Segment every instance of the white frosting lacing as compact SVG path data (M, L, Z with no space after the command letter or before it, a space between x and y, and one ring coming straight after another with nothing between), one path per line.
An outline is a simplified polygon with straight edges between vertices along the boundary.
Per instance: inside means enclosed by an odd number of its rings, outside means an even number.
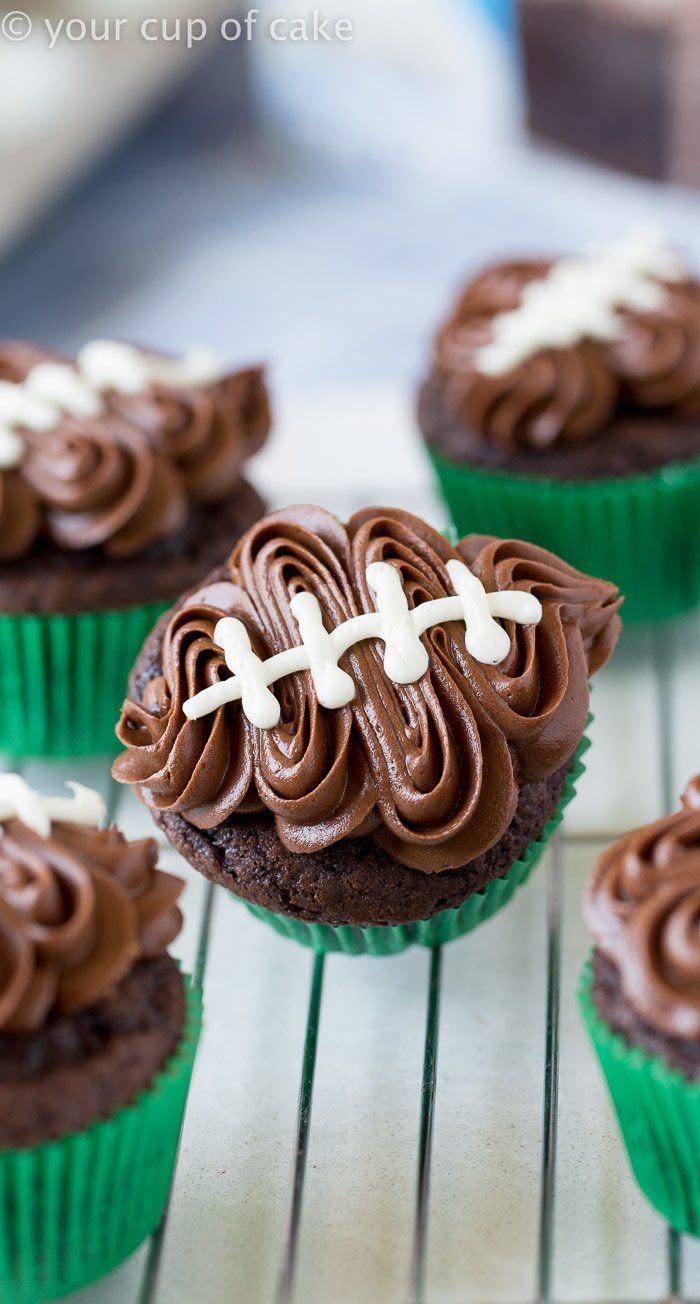
M339 659L356 643L372 638L384 641L384 670L393 683L406 684L418 681L428 668L429 654L420 637L428 628L458 619L466 623L466 649L477 661L496 665L507 657L511 638L496 618L512 620L520 624L538 624L542 615L542 605L534 595L518 590L487 593L480 581L463 562L451 558L446 565L456 595L439 598L409 609L399 570L387 562L371 563L366 572L368 584L375 596L376 611L353 617L329 632L324 626L322 609L315 595L303 591L294 596L290 604L303 642L263 660L254 653L245 625L234 616L219 619L214 631L214 641L221 649L233 677L204 689L183 703L186 718L196 720L230 702L241 701L243 712L254 726L267 729L278 725L281 708L269 686L287 674L309 669L320 706L336 710L352 701L356 692L353 678L338 666Z
M654 233L636 228L623 240L605 245L588 256L554 263L547 275L525 285L518 308L495 316L491 324L492 339L475 353L474 362L475 369L485 375L496 376L515 368L543 349L570 347L585 339L607 342L620 338L625 328L624 320L616 310L624 307L644 312L659 309L663 304L666 291L662 282L676 281L684 275L681 262Z
M214 383L221 378L222 368L216 356L207 349L194 349L178 360L152 355L118 341L96 340L85 345L78 355L75 366L47 361L33 366L20 384L0 380L0 469L10 469L20 462L25 449L18 427L40 432L52 430L65 415L81 418L97 417L104 408L103 394L107 392L136 393L156 384L178 387L203 386Z
M98 792L77 782L67 782L66 786L72 791L72 798L44 796L35 790L18 774L8 773L0 775L0 823L17 818L41 836L49 837L52 822L57 821L90 827L99 827L105 815L104 801Z

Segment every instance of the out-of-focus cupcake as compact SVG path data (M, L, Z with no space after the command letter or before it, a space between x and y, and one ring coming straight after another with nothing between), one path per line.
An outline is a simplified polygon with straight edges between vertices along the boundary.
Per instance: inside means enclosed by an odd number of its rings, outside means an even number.
M275 513L248 531L225 566L162 618L136 663L118 734L127 750L114 763L115 778L132 785L173 844L207 877L228 887L277 930L315 948L387 954L413 944L434 945L465 933L504 905L531 871L573 792L588 714L588 678L607 661L619 633L618 592L532 545L472 535L454 546L424 522L397 509L366 509L342 524L324 510L306 506Z
M419 395L419 421L435 471L458 532L487 529L529 539L555 551L582 570L614 580L626 595L625 619L655 619L679 613L700 601L700 344L700 284L686 272L679 258L649 237L640 233L579 259L506 261L492 266L469 282L436 338L433 368Z
M695 778L686 790L681 811L624 836L603 854L589 883L585 914L596 946L581 987L581 1003L588 1030L600 1060L635 1175L646 1196L676 1229L700 1235L700 778Z
M103 808L98 794L75 784L72 798L46 798L31 790L18 775L0 775L0 1182L3 1216L0 1220L0 1298L19 1304L53 1298L104 1274L129 1255L158 1224L169 1188L200 1025L200 1001L165 950L181 929L182 918L177 904L183 882L156 869L157 849L152 839L129 843L116 828L99 829Z
M228 374L203 350L175 360L115 342L93 340L72 363L27 343L0 343L0 693L6 705L0 726L0 752L16 755L78 755L114 750L113 733L126 675L145 633L174 597L225 556L228 546L265 510L261 498L241 475L245 461L264 441L271 423L264 377L259 367Z

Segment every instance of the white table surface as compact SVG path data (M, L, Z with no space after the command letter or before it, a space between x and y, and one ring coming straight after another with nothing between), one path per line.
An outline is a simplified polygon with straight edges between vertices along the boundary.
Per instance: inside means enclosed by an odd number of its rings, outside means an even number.
M556 1301L660 1301L667 1289L666 1228L635 1188L575 1005L574 991L588 944L580 917L582 885L604 836L654 817L663 809L657 667L669 676L674 762L670 785L675 796L698 763L700 704L697 685L700 620L694 617L656 635L631 629L593 688L593 745L575 803L567 814L562 852L563 901L559 1139L555 1192L552 1285ZM296 1108L313 955L253 919L242 905L217 888L206 965L204 1031L194 1077L154 1300L162 1304L266 1304L275 1297L291 1191ZM471 935L445 948L425 1304L520 1304L536 1296L545 1029L547 885L552 879L552 854L507 909ZM296 1299L300 1304L404 1304L407 1298L415 1197L421 1071L430 954L415 948L393 959L327 958L308 1165L299 1241ZM369 501L406 505L440 522L444 517L429 485L407 404L395 389L319 392L280 411L278 436L257 463L257 482L277 501L314 497L343 513ZM205 892L204 881L165 846L162 864L186 876L185 929L175 948L187 967L194 965ZM72 1299L75 1304L132 1304L138 1297L148 1250L147 1246L109 1278ZM107 766L31 764L28 778L55 790L67 776L105 785ZM152 832L149 816L128 791L119 791L117 820L130 837ZM700 1294L700 1248L683 1243L685 1290Z

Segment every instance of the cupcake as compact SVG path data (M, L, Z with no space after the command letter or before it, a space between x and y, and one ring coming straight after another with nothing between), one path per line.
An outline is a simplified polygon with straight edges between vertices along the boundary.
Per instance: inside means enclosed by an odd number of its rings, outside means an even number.
M147 631L175 597L226 556L231 540L240 536L265 510L259 495L242 477L243 462L264 440L271 424L263 372L256 368L225 375L212 356L200 349L177 361L114 342L92 341L72 363L27 343L0 344L0 694L5 704L0 725L0 752L16 756L91 754L114 750L114 729L128 671Z
M675 1229L700 1235L700 894L700 778L695 778L686 790L681 811L622 837L602 855L588 887L585 912L596 948L585 970L580 995L583 1014L609 1089L635 1177L647 1197Z
M700 288L676 256L649 237L639 234L579 259L499 262L471 280L437 336L432 371L419 392L419 421L438 480L458 531L489 529L526 538L562 554L572 565L615 581L626 596L625 619L658 619L688 610L700 600Z
M430 526L403 511L377 508L357 512L345 526L321 508L303 506L272 514L248 531L226 564L183 600L155 627L136 663L117 733L126 750L114 763L115 779L131 785L175 847L210 880L224 885L281 932L318 949L387 954L415 942L431 946L463 933L501 907L530 873L573 792L588 714L588 678L607 661L619 633L618 598L615 586L585 576L537 546L475 535L453 546Z
M31 790L17 774L0 776L0 1182L3 1216L0 1220L0 1298L18 1304L55 1297L97 1278L128 1256L157 1225L167 1199L199 1030L200 1001L165 950L181 929L182 918L177 904L183 881L157 870L154 840L129 843L116 828L100 829L103 807L98 793L72 783L73 797L47 798Z

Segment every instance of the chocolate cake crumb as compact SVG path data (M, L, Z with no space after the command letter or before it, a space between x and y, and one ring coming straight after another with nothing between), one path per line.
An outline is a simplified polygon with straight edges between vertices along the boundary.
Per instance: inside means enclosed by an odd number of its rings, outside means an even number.
M27 556L8 562L0 562L0 610L6 613L73 613L118 609L143 603L174 600L183 590L191 588L204 574L228 555L234 543L266 510L263 500L250 484L241 479L239 487L225 502L192 507L182 530L165 538L138 555L122 559L108 557L98 548L71 551L59 550L47 540L39 541Z
M175 962L167 954L135 964L113 995L79 1012L53 1019L39 1031L25 1035L0 1034L0 1150L28 1147L83 1129L95 1120L108 1117L148 1087L174 1050L184 1027L185 1007L183 979Z
M700 459L700 419L668 413L619 411L601 436L577 442L555 442L545 450L529 448L507 448L469 431L458 414L451 411L445 402L443 385L436 376L431 376L421 387L418 404L419 423L429 447L439 456L455 463L508 473L564 480L590 480L643 474L674 463Z
M693 1081L700 1079L700 1042L689 1041L667 1035L656 1029L634 1011L621 988L619 970L613 961L597 949L592 957L593 977L592 998L597 1011L608 1026L631 1046L638 1046L652 1055L659 1056L673 1069L680 1071L686 1079Z
M310 855L289 852L279 839L272 816L232 817L214 829L199 831L176 814L151 812L169 839L185 858L208 878L248 901L279 913L310 922L363 927L412 923L457 906L495 878L503 876L539 835L556 810L571 762L547 779L522 785L514 820L496 844L461 868L430 874L401 865L369 838L343 840Z

